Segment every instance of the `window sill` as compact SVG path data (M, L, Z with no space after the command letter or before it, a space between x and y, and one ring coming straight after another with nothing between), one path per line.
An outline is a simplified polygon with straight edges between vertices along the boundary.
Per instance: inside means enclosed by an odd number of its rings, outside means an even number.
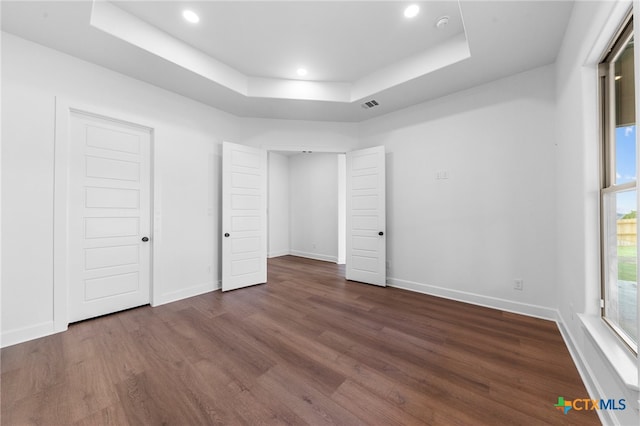
M635 391L639 391L638 380L638 361L636 357L612 332L600 317L591 315L578 314L579 317L587 334L607 360L627 387Z

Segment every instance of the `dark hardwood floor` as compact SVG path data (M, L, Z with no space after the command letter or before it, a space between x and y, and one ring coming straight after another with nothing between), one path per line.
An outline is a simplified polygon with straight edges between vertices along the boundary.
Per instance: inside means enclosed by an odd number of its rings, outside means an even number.
M67 332L2 349L1 413L3 425L41 424L46 425L143 425L268 424L473 425L600 424L595 411L571 411L565 415L553 407L560 395L568 399L588 397L555 323L391 288L383 288L345 281L342 268L328 263L287 256L269 260L269 284L225 293L215 292L155 308L143 307L75 324Z

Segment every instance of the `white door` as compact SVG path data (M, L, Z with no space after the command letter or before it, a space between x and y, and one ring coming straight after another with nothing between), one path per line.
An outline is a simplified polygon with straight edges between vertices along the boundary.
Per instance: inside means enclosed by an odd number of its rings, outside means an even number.
M68 262L69 274L69 321L73 322L149 303L150 297L150 165L150 133L148 129L72 111L70 125L69 176Z
M266 151L223 141L222 212L222 290L226 291L267 282L267 222L266 217L267 195L267 160Z
M383 146L371 148L346 153L347 177L347 205L346 279L381 286L386 286L386 246L385 223L385 153Z

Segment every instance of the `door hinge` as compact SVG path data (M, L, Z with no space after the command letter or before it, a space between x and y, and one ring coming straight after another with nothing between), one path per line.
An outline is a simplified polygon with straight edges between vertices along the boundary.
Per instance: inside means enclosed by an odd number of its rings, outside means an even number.
M604 299L600 299L600 308L604 308L605 307L605 303Z

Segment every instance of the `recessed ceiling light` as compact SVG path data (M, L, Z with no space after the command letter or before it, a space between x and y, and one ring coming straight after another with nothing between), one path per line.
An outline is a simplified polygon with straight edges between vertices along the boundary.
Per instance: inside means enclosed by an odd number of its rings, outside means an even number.
M420 8L418 5L414 4L409 6L404 10L404 16L407 18L412 18L418 15Z
M184 19L191 23L198 23L200 19L198 15L194 12L191 10L185 10L184 9L183 14Z
M307 69L303 68L298 68L296 72L298 76L300 76L302 77L307 75L308 73Z

